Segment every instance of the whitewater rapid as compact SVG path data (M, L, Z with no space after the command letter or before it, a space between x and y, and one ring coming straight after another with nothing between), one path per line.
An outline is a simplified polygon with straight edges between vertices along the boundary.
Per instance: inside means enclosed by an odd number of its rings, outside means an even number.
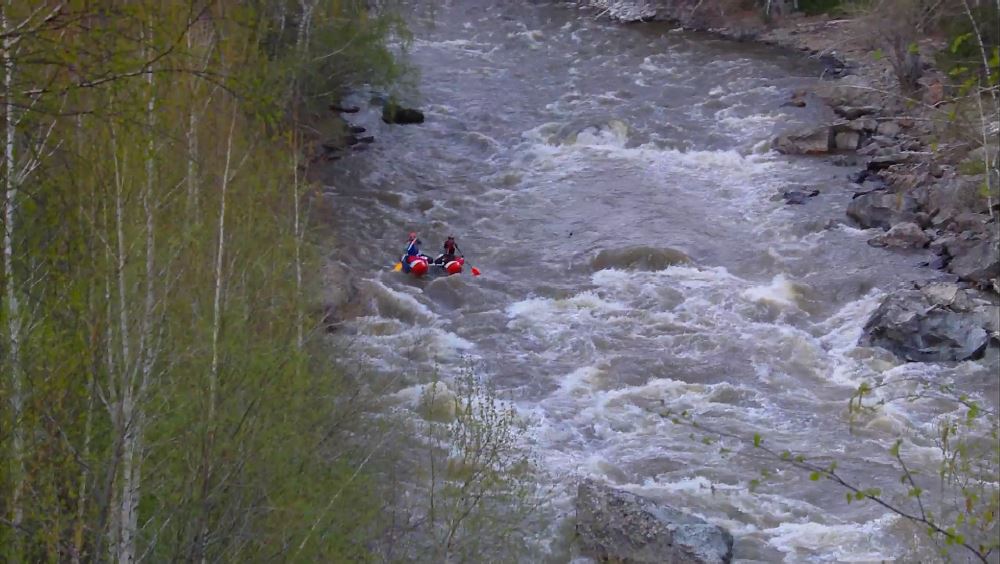
M948 367L902 364L884 352L856 346L863 324L887 291L932 273L917 269L921 254L894 254L865 245L872 233L843 224L847 170L820 160L784 157L768 149L775 131L824 118L824 109L784 107L790 92L814 80L821 70L799 56L671 30L665 25L615 26L564 4L500 4L474 0L441 4L431 18L415 6L412 59L419 72L419 94L408 99L427 113L421 126L386 126L364 91L347 100L365 108L352 122L370 128L377 140L370 150L348 157L326 172L324 190L337 214L333 257L357 279L359 312L343 322L335 338L364 369L399 376L398 396L413 404L433 374L447 381L469 366L509 397L528 426L527 444L539 457L544 478L554 485L551 528L537 533L544 545L571 515L575 479L588 475L690 510L733 531L741 561L831 562L910 561L922 554L912 530L872 504L845 504L841 491L774 467L782 478L750 492L761 466L742 457L725 457L678 428L663 413L687 411L709 426L745 436L761 433L771 445L838 461L844 472L876 483L889 464L887 449L896 436L936 424L931 413L890 408L852 435L846 403L860 382L930 375L942 381L979 382L990 368L978 362ZM417 230L433 252L450 233L482 275L415 281L389 269L410 230ZM786 206L777 193L803 187L822 191L804 206Z

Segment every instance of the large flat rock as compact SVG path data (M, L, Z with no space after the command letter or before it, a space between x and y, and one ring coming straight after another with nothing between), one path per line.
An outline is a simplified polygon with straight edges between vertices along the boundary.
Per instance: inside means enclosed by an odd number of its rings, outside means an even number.
M733 536L727 531L668 505L587 479L580 483L576 502L578 538L584 553L602 562L631 563L696 564L726 564L732 560Z

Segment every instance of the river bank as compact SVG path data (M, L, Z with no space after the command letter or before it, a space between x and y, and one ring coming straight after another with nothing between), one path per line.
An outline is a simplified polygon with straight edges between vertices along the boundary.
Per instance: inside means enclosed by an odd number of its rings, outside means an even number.
M982 357L987 347L996 348L1000 339L1000 316L997 311L1000 288L1000 235L996 215L1000 207L989 192L996 189L997 144L982 144L956 131L955 105L946 98L946 76L929 62L948 44L940 38L927 37L920 44L918 91L903 93L889 58L877 54L874 24L860 15L850 18L788 14L766 22L755 12L701 10L702 3L595 0L587 3L599 13L623 22L662 20L677 24L686 30L708 32L737 42L754 42L801 52L820 61L825 68L813 87L788 93L786 105L798 107L819 103L829 106L840 119L786 133L774 139L774 148L785 154L814 155L846 167L861 167L846 177L853 183L847 214L852 223L866 229L885 229L868 243L897 253L930 247L937 257L919 264L942 272L938 283L948 288L948 303L930 302L940 311L931 314L922 294L910 292L926 283L901 289L910 299L887 299L882 307L919 318L905 327L876 312L866 328L865 342L882 345L908 361L948 361ZM789 204L803 204L814 192L784 194ZM953 308L957 294L966 306ZM979 125L996 130L997 123ZM984 173L992 168L993 178Z

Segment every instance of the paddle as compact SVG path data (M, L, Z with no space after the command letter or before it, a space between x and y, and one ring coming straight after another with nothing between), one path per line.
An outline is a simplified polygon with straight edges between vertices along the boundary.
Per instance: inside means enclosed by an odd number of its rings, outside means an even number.
M471 265L470 266L470 270L473 276L479 276L482 272L477 268ZM455 249L459 254L461 256L464 258L464 254L461 250L456 243L455 245Z

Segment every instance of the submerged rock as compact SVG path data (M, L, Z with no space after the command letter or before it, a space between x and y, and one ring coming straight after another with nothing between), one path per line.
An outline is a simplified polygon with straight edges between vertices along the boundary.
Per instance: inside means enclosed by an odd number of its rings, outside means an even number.
M587 479L580 483L576 501L577 533L583 552L602 562L634 563L725 564L732 560L733 537L728 531L667 505Z
M821 192L815 189L808 192L797 190L788 190L783 192L781 196L788 205L800 205L805 204L808 198L815 197Z
M590 263L594 270L601 270L615 268L637 270L661 270L675 264L682 264L691 262L690 258L681 251L667 247L660 248L648 246L635 246L617 249L605 249L598 252Z
M422 111L415 109L403 107L389 101L383 108L382 115L383 122L391 124L418 124L424 122L424 115Z
M948 282L940 282L926 285L922 289L897 292L887 297L867 321L860 344L881 347L908 361L938 362L943 361L960 361L980 358L989 344L991 332L995 335L996 329L993 320L997 315L997 305L981 298L981 294Z

